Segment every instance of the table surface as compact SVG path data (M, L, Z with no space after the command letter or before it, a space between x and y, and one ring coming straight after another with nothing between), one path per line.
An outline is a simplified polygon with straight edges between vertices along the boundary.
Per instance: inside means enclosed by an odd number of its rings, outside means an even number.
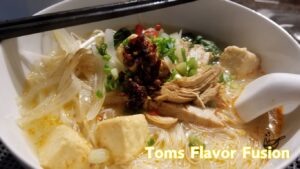
M299 43L300 41L300 0L232 0L257 11L270 18L286 29ZM2 143L0 139L0 169L26 169L26 167L22 166L19 162L9 151ZM33 7L31 11L26 11L17 15L5 18L6 19L21 17L25 15L29 15L39 10L38 7ZM300 169L300 157L292 163L285 169ZM50 5L52 3L60 1L58 0L47 1L46 5ZM40 9L45 8L45 4L39 4ZM5 5L10 6L9 2L4 2ZM0 9L2 11L3 5ZM31 0L26 0L29 2Z

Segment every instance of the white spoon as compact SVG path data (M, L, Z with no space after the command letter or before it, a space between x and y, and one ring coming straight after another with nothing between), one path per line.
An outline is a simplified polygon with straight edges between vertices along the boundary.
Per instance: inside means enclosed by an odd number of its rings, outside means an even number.
M279 106L283 106L284 110L283 111L284 114L288 114L296 108L297 108L300 103L300 75L295 74L283 73L271 73L273 74L268 74L261 77L253 81L245 87L241 94L236 101L234 105L236 110L241 118L244 122L248 122L265 113Z

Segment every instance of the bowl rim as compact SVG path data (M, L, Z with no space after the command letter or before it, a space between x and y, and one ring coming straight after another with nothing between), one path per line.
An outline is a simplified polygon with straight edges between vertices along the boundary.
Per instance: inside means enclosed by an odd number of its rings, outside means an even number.
M300 49L300 44L293 38L291 34L290 34L283 28L274 21L260 13L252 9L230 0L218 0L229 4L235 7L240 8L251 13L252 15L256 15L261 18L268 22L273 26L280 30L280 32L284 34L292 43ZM22 159L22 156L13 151L13 149L11 145L4 139L0 137L0 141L1 140L3 144L15 158L19 161L21 165L25 166L27 168L34 168L30 163ZM59 7L75 1L77 0L63 0L65 1L58 2L47 7L39 11L32 15L37 15L49 13L55 10ZM279 169L286 167L290 164L297 159L300 154L300 146L293 154L289 159L282 160L281 164L275 167Z

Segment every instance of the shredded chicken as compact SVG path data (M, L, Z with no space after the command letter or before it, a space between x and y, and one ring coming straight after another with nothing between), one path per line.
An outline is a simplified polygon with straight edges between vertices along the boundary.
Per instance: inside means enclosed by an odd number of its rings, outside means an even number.
M180 120L186 122L188 122L207 127L223 127L224 125L221 119L216 116L215 111L214 109L201 109L197 107L189 105L182 104L178 104L162 102L158 103L158 102L151 101L146 104L147 109L151 109L159 112L161 115L166 116L178 118Z
M190 77L184 77L164 84L161 89L158 96L154 99L159 102L164 102L181 103L185 103L194 102L197 106L205 108L205 104L214 98L218 93L220 86L221 85L217 84L219 77L222 72L222 68L219 66L213 66L209 68L201 71L197 75Z

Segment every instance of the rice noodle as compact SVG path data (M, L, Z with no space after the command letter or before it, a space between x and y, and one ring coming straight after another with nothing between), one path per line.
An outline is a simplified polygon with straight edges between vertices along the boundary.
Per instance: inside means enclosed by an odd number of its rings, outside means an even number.
M70 54L74 53L79 49L80 45L81 44L64 29L58 29L53 31L55 37L61 48L68 54L70 53Z
M27 123L31 121L32 120L39 118L43 116L47 113L52 113L50 112L58 111L62 106L63 105L73 99L78 93L80 89L80 81L73 74L72 77L72 81L67 81L60 89L56 94L51 95L46 98L37 106L33 109L27 113L26 117L23 118L22 121Z
M213 169L217 168L224 169L240 168L240 166L248 166L245 168L258 168L265 162L261 160L249 158L245 159L242 158L242 150L243 146L248 146L250 145L254 148L261 148L261 144L257 141L252 142L254 141L250 136L246 134L242 136L238 134L239 129L229 128L215 129L211 129L183 123L178 123L174 128L170 130L166 130L153 126L149 127L151 133L155 133L159 135L154 146L157 149L162 149L166 150L170 149L175 150L184 149L186 158L173 160L167 159L161 159L153 158L149 159L146 152L142 153L139 157L128 164L125 168L167 168L177 169L182 168ZM205 144L206 148L210 150L219 150L230 149L237 150L237 155L232 159L214 159L210 160L198 159L190 159L190 149L188 145L188 141L187 136L192 133L196 133Z

